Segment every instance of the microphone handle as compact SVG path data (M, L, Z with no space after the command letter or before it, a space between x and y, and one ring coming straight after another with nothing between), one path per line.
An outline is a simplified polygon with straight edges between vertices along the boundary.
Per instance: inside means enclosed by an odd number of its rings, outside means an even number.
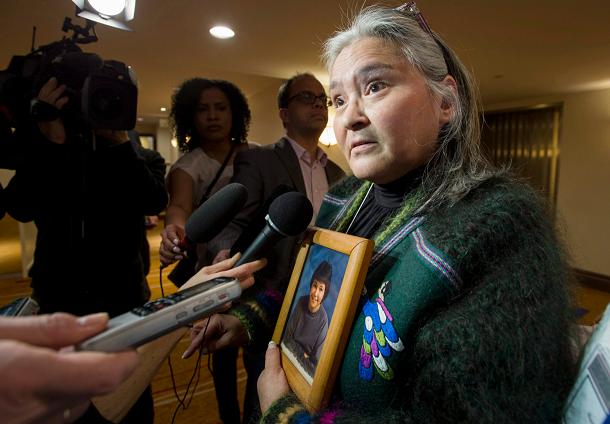
M185 235L180 242L180 247L184 250L188 249L190 247L196 243L189 239L187 235Z
M267 223L261 232L248 248L246 250L233 267L234 268L246 263L248 263L260 259L281 239L285 237L285 236L271 228L268 223Z

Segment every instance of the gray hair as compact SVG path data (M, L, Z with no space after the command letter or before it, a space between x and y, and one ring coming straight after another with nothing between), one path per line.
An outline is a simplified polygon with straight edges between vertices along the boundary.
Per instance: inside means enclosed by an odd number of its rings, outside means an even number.
M441 96L444 101L452 107L453 119L442 127L438 137L436 150L427 167L422 180L423 196L412 209L412 215L419 215L428 213L442 206L451 206L461 199L472 189L493 175L492 166L480 151L480 127L478 109L479 98L477 89L472 77L456 55L440 36L433 32L433 36L423 30L415 18L408 13L378 6L364 8L351 22L347 28L339 30L325 42L322 57L330 74L337 57L343 49L364 38L377 38L397 47L414 68L420 72L425 79L431 94ZM448 74L456 80L457 92L442 82Z

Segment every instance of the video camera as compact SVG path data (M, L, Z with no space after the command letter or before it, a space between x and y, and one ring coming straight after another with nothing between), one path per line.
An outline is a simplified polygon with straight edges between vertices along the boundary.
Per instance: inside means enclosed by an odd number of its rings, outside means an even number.
M0 109L13 128L18 128L22 125L34 122L50 121L60 117L67 123L76 119L85 122L92 129L129 130L135 128L137 108L137 82L135 72L121 62L110 60L105 61L95 53L84 53L77 43L82 44L97 41L97 35L89 36L89 31L95 23L88 20L85 28L71 24L70 18L66 18L62 31L74 30L74 36L70 39L65 37L61 40L42 47L25 56L14 56L11 61L7 70L0 72ZM65 95L71 100L59 111L50 105L34 100L42 87L52 76L58 79L58 85L65 84L67 88Z

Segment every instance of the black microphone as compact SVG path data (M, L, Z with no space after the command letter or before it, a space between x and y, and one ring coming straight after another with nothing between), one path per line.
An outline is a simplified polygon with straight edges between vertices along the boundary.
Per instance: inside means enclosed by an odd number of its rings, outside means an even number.
M266 224L258 236L243 254L236 263L234 267L260 259L281 239L288 236L295 236L305 231L311 220L313 215L313 207L308 198L299 192L294 191L279 196L270 206Z
M212 196L197 209L187 220L185 226L185 235L180 242L182 247L185 249L196 243L205 243L211 240L223 230L242 208L247 200L248 195L247 190L243 185L236 183L231 183L220 190Z
M230 252L230 257L233 257L236 253L245 251L253 242L266 225L266 216L268 215L270 206L279 196L289 192L294 191L294 188L286 184L279 184L273 191L260 207L248 225L232 246Z

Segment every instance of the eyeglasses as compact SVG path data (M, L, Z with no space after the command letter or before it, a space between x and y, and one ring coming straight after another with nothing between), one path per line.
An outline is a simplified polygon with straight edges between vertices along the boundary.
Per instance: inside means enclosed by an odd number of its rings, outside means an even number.
M430 28L427 24L423 16L420 12L416 5L415 1L411 1L404 4L394 9L394 10L409 13L417 20L421 28L432 37L434 38L432 32Z
M318 95L310 91L304 91L298 93L287 100L286 107L293 99L298 98L299 101L306 104L314 104L319 98L325 106L328 107L332 106L332 102L326 94Z
M418 23L422 30L429 34L441 50L449 74L452 74L451 69L448 64L452 62L451 61L449 55L445 49L442 45L434 36L430 28L427 24L423 16L420 12L416 5L415 1L411 1L394 9L394 10L410 14Z

